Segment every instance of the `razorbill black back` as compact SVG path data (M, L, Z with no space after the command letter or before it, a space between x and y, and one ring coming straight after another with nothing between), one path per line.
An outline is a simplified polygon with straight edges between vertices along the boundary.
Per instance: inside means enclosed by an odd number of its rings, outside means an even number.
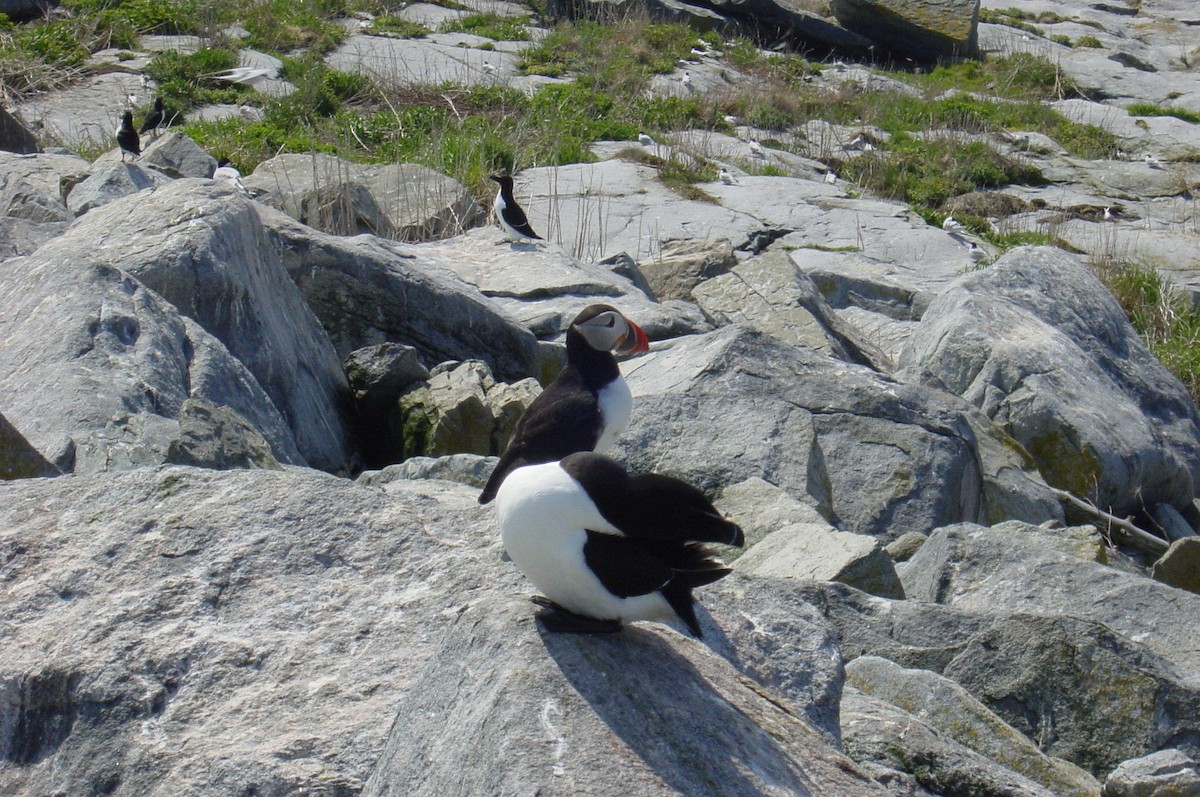
M139 135L134 127L132 113L128 110L123 113L122 122L116 133L117 140L122 156L122 162L124 162L126 153L136 158L141 152Z
M499 187L494 206L498 222L511 240L518 241L543 240L531 227L525 213L516 201L513 192L513 178L508 175L494 175L489 178L498 183Z
M152 130L156 132L163 122L164 117L163 102L161 95L155 98L153 109L147 114L138 133L145 133Z
M511 472L497 494L497 509L503 544L510 558L546 597L536 601L552 611L540 617L548 630L592 633L618 631L624 623L642 620L682 621L694 636L703 636L695 612L692 589L718 580L731 572L702 542L744 546L744 532L735 524L723 518L701 492L683 481L658 474L629 475L623 466L604 455L581 451L558 461L523 467Z
M605 451L627 427L632 407L632 396L619 370L613 351L623 355L648 351L648 338L640 327L609 305L597 304L586 308L575 317L566 333L567 365L559 375L529 406L519 420L513 435L479 498L481 504L492 500L508 473L525 465L557 461L577 451Z

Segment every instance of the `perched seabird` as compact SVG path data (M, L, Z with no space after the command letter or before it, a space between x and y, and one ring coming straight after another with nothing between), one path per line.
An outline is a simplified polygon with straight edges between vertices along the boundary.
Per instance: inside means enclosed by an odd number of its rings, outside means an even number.
M653 138L644 132L638 132L637 139L640 145L645 147L657 145Z
M836 174L832 170L828 170L824 176L824 183L830 185L836 185L838 179Z
M755 139L751 139L748 143L750 153L752 157L761 158L766 158L766 151L759 141Z
M495 75L497 72L497 66L489 62L485 62L481 66L482 70L490 75Z
M1103 221L1112 221L1116 220L1117 216L1116 215L1111 207L1105 207L1103 213Z
M680 82L683 88L688 91L694 90L692 78L688 72L684 71L682 77L680 78Z
M213 75L214 79L252 86L276 78L277 71L272 69L240 66L219 74Z
M951 215L948 215L944 220L942 224L943 231L951 232L962 232L964 229L963 225Z
M480 504L491 501L507 475L521 466L555 461L578 451L606 450L627 427L632 407L632 395L621 374L612 352L624 355L648 351L648 338L640 327L609 305L595 304L587 307L574 318L566 333L566 366L556 379L532 402L518 421L512 437L479 497Z
M152 80L144 73L139 76L139 80L140 84L143 89L150 89Z
M508 175L496 175L489 178L498 183L500 187L495 200L494 206L497 220L510 239L516 241L543 240L531 227L525 213L517 203L513 194L513 178Z
M1151 168L1158 169L1162 167L1161 161L1156 157L1148 153L1144 157L1145 164Z
M153 108L146 116L138 133L145 133L152 130L157 134L158 129L162 124L164 119L163 100L161 96L156 96Z
M741 120L739 116L728 114L730 115L724 115L723 120L728 124L735 127L741 123Z
M707 48L706 49L692 48L689 53L696 59L702 58L707 56L709 52Z
M558 461L518 468L503 483L497 497L497 512L503 545L512 561L546 597L534 601L550 610L538 616L548 631L598 633L619 631L624 623L639 621L681 621L695 637L702 637L691 590L716 581L731 572L702 542L744 546L744 534L738 526L722 517L701 491L680 480L657 474L629 475L621 464L600 454L581 451Z
M122 122L116 133L117 142L121 151L122 162L126 161L124 155L129 154L135 158L141 154L140 139L133 123L132 112L127 110L123 113Z
M718 173L718 177L721 182L726 185L730 185L735 184L736 181L732 174L725 168L721 168Z
M131 108L136 106L138 102L138 96L135 92L130 92L126 94L127 105Z
M971 240L968 244L968 255L971 261L975 263L979 263L984 262L987 258L987 253L978 244Z
M242 193L249 194L248 190L242 182L240 171L231 165L229 159L223 157L218 161L218 165L213 174L213 179L216 180L229 182L235 185Z

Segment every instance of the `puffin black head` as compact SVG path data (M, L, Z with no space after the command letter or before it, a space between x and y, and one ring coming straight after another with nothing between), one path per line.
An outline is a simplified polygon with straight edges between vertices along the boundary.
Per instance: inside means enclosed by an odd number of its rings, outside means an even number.
M611 306L603 304L595 304L587 307L576 316L571 323L570 328L579 333L591 348L603 352L614 351L623 355L649 351L649 340L644 330Z

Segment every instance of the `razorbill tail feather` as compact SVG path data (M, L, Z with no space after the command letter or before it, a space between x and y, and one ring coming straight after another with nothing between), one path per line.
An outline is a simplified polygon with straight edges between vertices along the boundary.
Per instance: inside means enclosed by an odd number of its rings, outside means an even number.
M657 474L629 475L623 466L601 454L578 452L558 461L516 469L499 489L497 508L502 540L509 557L547 599L535 601L551 610L539 616L547 630L590 633L619 631L625 622L681 620L695 637L702 637L691 590L716 581L731 572L702 542L744 546L744 532L735 524L723 518L699 490L680 480Z
M648 351L649 343L645 331L610 305L596 304L587 307L574 318L566 333L567 365L559 375L529 406L518 421L512 437L478 499L484 505L492 500L508 474L523 466L557 461L575 452L607 450L627 427L632 408L632 395L622 376L612 351L624 355Z
M133 123L132 112L127 110L123 112L122 122L116 133L117 142L121 151L122 162L126 161L124 155L128 154L136 158L141 154L140 139Z
M517 203L513 193L513 177L506 175L496 175L489 178L499 184L499 190L496 197L494 206L498 222L510 239L517 241L544 240L531 228L525 213Z
M164 120L163 101L162 96L156 96L153 108L146 116L138 132L142 134L152 130L156 132L161 126Z

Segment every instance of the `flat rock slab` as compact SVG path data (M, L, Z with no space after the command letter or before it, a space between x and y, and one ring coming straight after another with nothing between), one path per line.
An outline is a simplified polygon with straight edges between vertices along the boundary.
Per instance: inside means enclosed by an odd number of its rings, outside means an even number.
M90 148L115 144L115 132L120 125L122 112L128 107L128 94L140 95L143 91L139 76L127 73L109 73L86 78L68 88L43 95L39 95L12 107L12 111L39 137L69 147Z
M602 266L580 261L552 243L534 245L510 242L494 228L473 231L444 241L426 244L407 250L425 261L447 269L477 289L510 316L521 321L540 338L554 338L564 331L572 318L588 304L601 303L614 305L644 328L653 340L712 330L712 326L695 306L682 302L656 303L629 280Z
M439 85L448 82L463 85L494 85L519 75L519 56L513 53L458 45L466 38L475 39L480 44L488 40L466 34L445 34L454 38L451 43L424 39L403 39L357 34L348 39L326 57L325 62L330 68L362 74L377 80L398 85L415 84ZM495 69L484 69L485 63Z
M161 173L134 162L123 163L118 160L110 160L95 169L88 177L73 188L67 198L67 208L78 217L117 200L142 191L167 184L172 180Z

